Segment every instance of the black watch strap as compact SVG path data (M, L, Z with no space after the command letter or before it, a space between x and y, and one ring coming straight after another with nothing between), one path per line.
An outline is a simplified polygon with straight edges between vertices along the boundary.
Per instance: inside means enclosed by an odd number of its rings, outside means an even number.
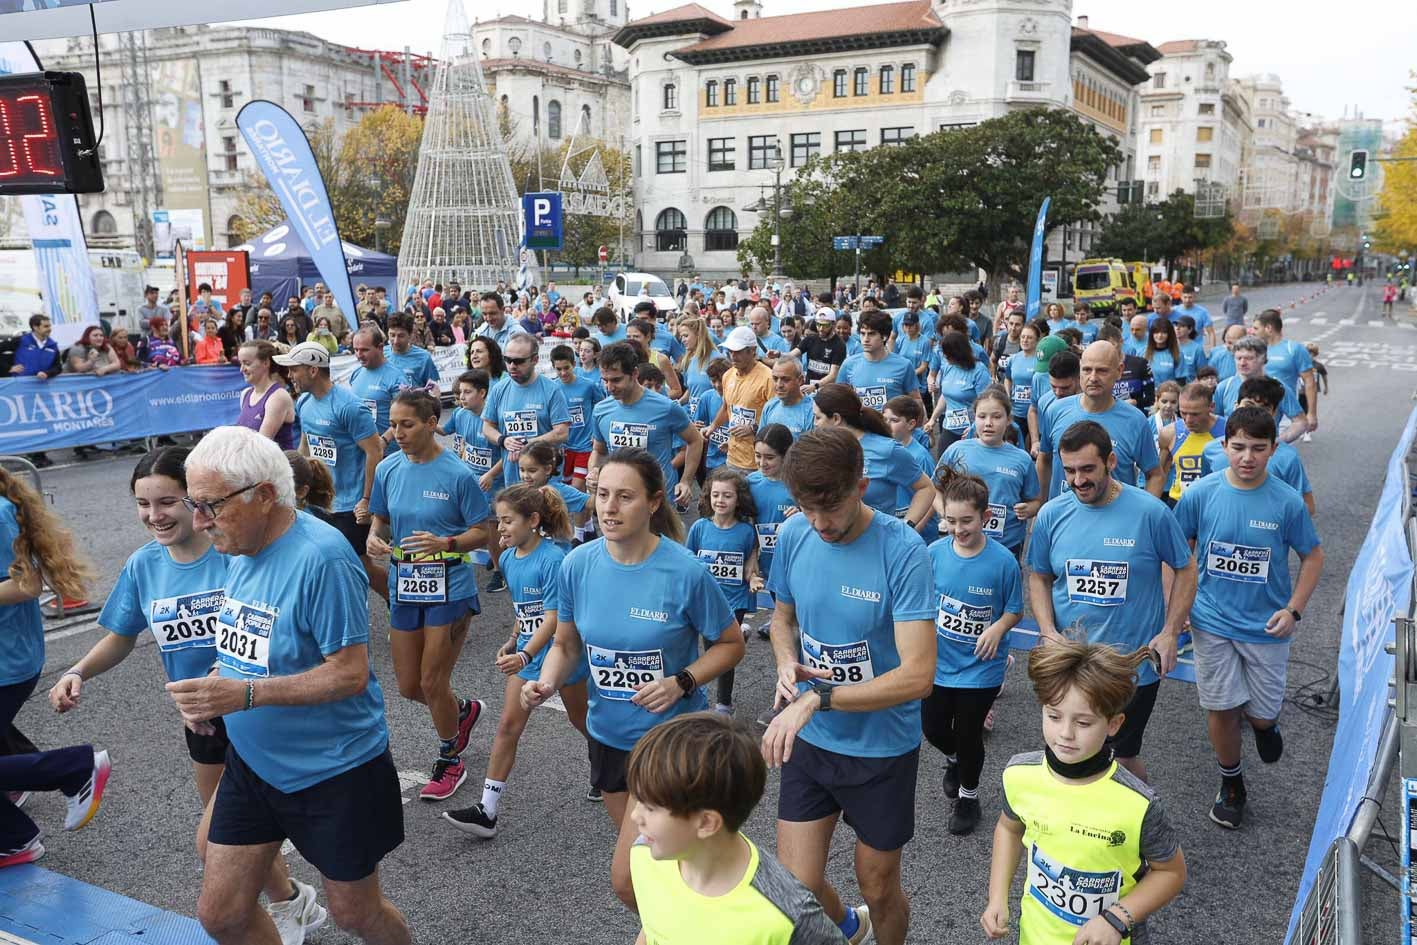
M1126 924L1122 919L1109 909L1102 911L1101 915L1108 924L1116 931L1125 938L1128 934L1129 930Z
M675 679L685 695L690 694L697 685L695 678L688 670L683 670L675 675Z
M1291 607L1292 608L1287 608L1292 615L1296 623L1302 621L1302 615L1300 611L1296 609Z

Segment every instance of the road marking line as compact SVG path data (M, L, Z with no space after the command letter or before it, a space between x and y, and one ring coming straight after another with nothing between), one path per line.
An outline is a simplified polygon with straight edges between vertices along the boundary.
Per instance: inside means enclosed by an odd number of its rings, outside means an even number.
M99 626L96 621L90 620L76 626L71 626L45 634L45 640L50 641L58 640L99 629ZM0 940L0 945L3 945L3 940Z
M1341 319L1338 324L1341 326L1351 326L1356 323L1356 319L1352 317L1344 319Z
M427 783L427 777L420 772L397 771L397 776L399 780L401 794L413 788L420 788ZM406 805L415 797L407 796L402 798L402 804Z
M1371 327L1381 327L1386 323L1382 320L1369 320L1367 324Z
M29 939L19 937L0 930L0 945L36 945L38 944Z
M1327 324L1327 318L1322 316L1317 316L1310 319L1310 323L1316 325L1323 325Z

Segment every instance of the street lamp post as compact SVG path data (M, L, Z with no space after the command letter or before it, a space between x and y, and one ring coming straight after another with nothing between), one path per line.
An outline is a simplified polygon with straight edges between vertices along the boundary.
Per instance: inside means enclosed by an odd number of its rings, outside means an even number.
M775 174L774 193L774 228L773 235L774 261L772 277L775 282L780 282L782 278L781 243L781 220L784 215L781 191L781 176L785 163L779 147L775 147L773 155L769 160L769 167Z

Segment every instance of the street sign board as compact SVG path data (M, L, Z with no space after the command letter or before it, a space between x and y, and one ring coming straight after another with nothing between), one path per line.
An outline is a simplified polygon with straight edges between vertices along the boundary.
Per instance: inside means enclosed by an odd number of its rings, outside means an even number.
M861 248L866 249L874 248L884 244L884 236L861 236L860 239Z
M523 196L523 208L525 220L526 246L531 249L561 250L563 245L562 195L558 192L530 192Z
M601 245L598 249L598 256L599 262L603 264L609 261L609 250L607 245Z
M833 236L833 250L845 250L868 249L878 247L884 243L884 236Z

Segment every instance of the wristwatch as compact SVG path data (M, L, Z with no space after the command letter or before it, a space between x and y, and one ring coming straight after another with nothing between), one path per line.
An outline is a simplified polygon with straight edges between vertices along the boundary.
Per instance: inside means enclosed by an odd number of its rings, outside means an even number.
M685 695L690 694L698 684L692 675L688 670L684 670L677 673L674 678L681 688Z
M1126 923L1118 916L1109 909L1101 911L1102 918L1116 931L1125 938L1128 934L1129 930Z
M819 699L818 711L824 712L831 711L831 707L833 687L823 685L813 686L813 691L818 695Z
M1285 609L1287 609L1292 615L1296 623L1302 621L1302 616L1299 610L1289 607Z

